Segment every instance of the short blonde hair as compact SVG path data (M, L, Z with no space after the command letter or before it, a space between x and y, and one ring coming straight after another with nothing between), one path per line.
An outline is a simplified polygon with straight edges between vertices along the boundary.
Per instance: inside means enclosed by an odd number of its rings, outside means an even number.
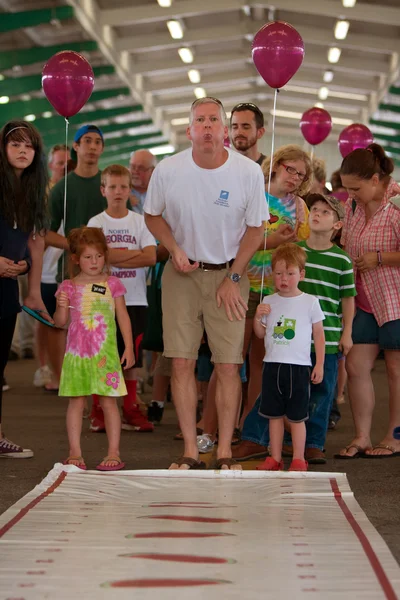
M281 147L274 153L272 163L272 175L271 180L273 180L275 175L276 170L279 165L288 161L296 161L300 160L304 162L306 171L306 180L300 182L298 187L295 193L300 196L306 195L312 186L313 174L311 161L309 155L299 146L292 144ZM262 164L262 168L265 178L266 183L268 183L271 166L271 157L268 157Z
M313 174L315 179L320 183L325 183L327 177L326 168L326 164L324 160L319 158L313 158L312 162Z
M204 97L194 101L191 106L190 115L190 119L189 123L191 126L193 122L194 110L199 106L205 104L214 104L218 107L223 125L226 125L227 118L225 110L221 101L216 98L212 97Z
M129 182L129 186L132 187L131 178L131 174L128 168L124 166L116 164L113 164L108 166L102 171L101 176L101 184L103 187L106 186L106 182L107 176L111 176L113 175L121 177L127 177Z

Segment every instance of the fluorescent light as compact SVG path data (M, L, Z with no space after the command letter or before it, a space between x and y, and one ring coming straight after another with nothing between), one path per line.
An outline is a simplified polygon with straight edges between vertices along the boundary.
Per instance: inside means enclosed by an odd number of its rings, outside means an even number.
M46 112L42 113L42 117L45 118L51 118L52 116L52 112L50 111L44 111Z
M329 83L333 80L334 76L334 72L332 70L329 70L325 71L323 76L323 80L325 83Z
M27 101L31 100L31 96L28 94L22 94L21 96L21 100L26 101Z
M7 104L9 101L10 100L8 96L0 96L0 104Z
M332 123L335 124L346 126L353 124L354 121L350 119L339 118L337 117L333 117L332 119Z
M33 114L28 114L30 115L26 115L24 118L25 121L31 122L36 120L36 116Z
M167 8L171 6L172 2L172 0L157 0L158 3L160 7L165 8Z
M189 118L187 117L183 117L185 118L176 118L171 120L171 125L174 126L188 125L189 123Z
M278 117L301 120L302 113L291 111L279 110L275 110L276 117ZM345 126L353 124L353 120L335 117L332 117L333 124L341 125ZM273 114L273 110L271 108L270 112L271 116Z
M320 100L325 100L327 99L329 94L329 90L326 86L322 86L319 90L318 92L318 96Z
M196 69L192 69L188 71L188 76L191 83L196 84L200 83L201 79L201 77L200 72Z
M3 81L5 78L3 74L0 74L0 81Z
M170 20L168 21L167 22L167 26L171 36L174 39L182 39L184 34L182 25L181 25L180 21L176 20Z
M321 102L317 102L314 106L318 108L324 109L322 108L324 108L324 104Z
M151 148L150 147L150 151L153 155L157 155L170 154L176 151L174 146L169 144L164 145Z
M349 99L358 101L362 101L364 102L368 100L368 96L364 94L360 94L343 92L338 92L330 90L329 95L332 97L347 99Z
M332 184L330 182L326 181L325 183L325 187L330 191L332 191Z
M346 20L338 20L336 23L334 31L335 38L339 40L344 40L347 36L347 35L349 28L350 23Z
M204 88L200 87L196 87L194 90L194 94L196 97L198 99L206 97L206 92Z
M183 62L187 64L192 63L194 58L193 53L191 49L186 47L183 47L178 49L178 53L182 61Z
M341 49L336 47L331 47L328 52L328 61L331 63L336 63L339 61L341 54Z
M345 8L353 8L355 5L357 0L342 0L342 3Z

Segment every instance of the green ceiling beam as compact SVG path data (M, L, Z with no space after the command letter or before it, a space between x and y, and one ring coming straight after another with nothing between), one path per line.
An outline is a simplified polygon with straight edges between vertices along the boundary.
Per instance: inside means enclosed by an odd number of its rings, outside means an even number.
M152 125L153 123L152 119L146 119L138 121L132 121L124 123L114 123L107 125L101 127L104 134L111 133L117 131L122 131L128 129L135 128L148 125Z
M389 93L397 95L400 95L400 87L392 86L389 89Z
M102 169L106 166L115 162L123 161L127 162L129 158L131 152L141 149L148 149L153 147L156 145L156 141L152 143L146 144L141 145L133 146L126 152L122 152L116 151L109 155L103 154L100 159L99 164L100 168Z
M385 151L390 152L390 153L400 155L400 148L395 147L388 145L384 145Z
M3 123L15 118L24 118L26 115L31 114L37 115L53 109L47 98L40 98L27 101L11 102L2 106L1 111L1 118ZM92 93L89 102L91 103L123 95L130 95L130 90L126 87L113 89L96 91Z
M400 123L398 123L390 121L386 121L371 119L370 124L382 127L385 127L393 129L400 130Z
M396 113L400 113L400 105L386 104L380 104L379 106L379 110L383 110L392 112Z
M0 71L10 69L14 66L19 65L28 65L40 62L44 63L58 52L65 50L71 50L81 52L95 51L99 48L97 42L93 41L85 41L81 42L42 47L36 47L38 46L20 50L9 50L0 52ZM3 14L2 12L1 19Z
M163 136L163 134L160 130L155 132L139 134L131 136L127 135L122 137L108 138L105 142L106 148L113 147L122 148L128 146L129 150L129 145L136 141L143 139L152 138L158 136Z
M51 9L46 9L27 11L8 13L1 13L0 24L0 32L5 32L28 27L34 27L43 23L49 23L55 19L62 20L71 19L74 15L73 7L68 6L62 6Z
M134 112L142 111L144 108L140 105L134 105L108 109L103 109L87 112L81 112L71 118L69 128L75 130L82 124L92 123L113 118ZM37 118L34 124L38 128L42 135L46 135L48 133L57 133L60 131L65 131L65 123L64 118L58 115L50 118Z
M380 134L375 134L374 137L379 138L379 139L391 142L399 142L400 144L400 135L396 135Z
M9 77L0 82L0 96L6 95L10 97L21 94L25 94L40 90L42 86L42 78L41 74L22 77L14 77L16 78ZM107 75L115 73L115 68L111 65L103 65L105 66L94 67L93 70L95 78L103 75Z
M158 135L162 135L162 132L157 132L153 133L139 134L132 136L124 136L120 138L116 138L106 139L105 142L106 147L120 145L120 141L124 139L124 145L127 144L132 143L141 139L144 139ZM51 136L43 136L43 143L48 151L53 145L65 142L65 131L60 130L60 132L56 134L51 134ZM75 131L69 131L68 143L71 147ZM101 130L104 131L104 128L101 127Z
M140 144L122 147L117 146L112 150L108 151L106 146L101 159L102 161L107 160L111 157L118 155L122 155L126 153L130 153L137 150L142 149L150 148L162 144L166 143L162 138L161 142L156 140L150 143L144 144Z

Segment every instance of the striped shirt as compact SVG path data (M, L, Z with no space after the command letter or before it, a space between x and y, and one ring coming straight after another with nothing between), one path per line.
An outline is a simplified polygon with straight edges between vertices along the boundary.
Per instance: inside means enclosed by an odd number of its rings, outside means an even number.
M323 324L325 335L325 354L338 354L338 347L342 332L342 311L341 298L352 297L356 295L352 262L347 253L336 245L327 250L315 250L308 247L306 241L297 243L307 252L306 272L304 280L299 283L299 289L318 298L325 317Z

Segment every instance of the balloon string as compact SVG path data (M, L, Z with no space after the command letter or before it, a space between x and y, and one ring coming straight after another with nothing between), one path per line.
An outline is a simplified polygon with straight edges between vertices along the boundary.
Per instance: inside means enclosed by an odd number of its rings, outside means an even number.
M310 157L311 161L312 161L314 156L315 146L313 145L311 146Z
M272 115L272 127L271 150L270 163L268 183L267 191L268 195L268 203L269 199L271 183L272 174L273 160L275 141L275 131L276 109L277 97L279 90L275 89L273 110ZM266 250L267 234L267 230L265 227L264 234L264 245L263 249L262 270L262 274L260 294L260 304L263 298L263 293L265 273L265 254Z
M65 162L64 186L64 199L63 222L64 234L66 237L66 223L67 203L66 205L67 197L67 183L68 165L68 161ZM69 123L68 118L65 118L65 147L68 148L68 129ZM65 257L66 251L64 251L62 257L62 281L65 277Z

